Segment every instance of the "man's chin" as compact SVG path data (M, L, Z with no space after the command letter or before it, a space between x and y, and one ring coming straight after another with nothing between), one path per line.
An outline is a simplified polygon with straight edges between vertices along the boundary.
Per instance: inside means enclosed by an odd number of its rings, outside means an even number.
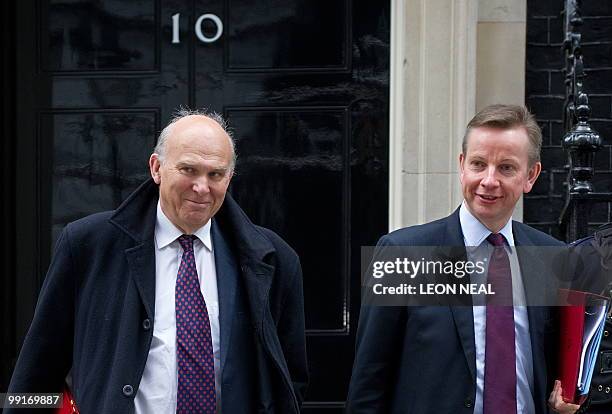
M507 218L498 211L498 209L484 208L476 208L472 213L482 224L490 230L495 232L499 231L502 226L510 219L511 215L507 217Z
M487 203L483 203L477 198L472 200L472 202L467 205L469 211L476 217L480 219L483 218L490 218L498 214L498 206L495 204Z
M194 231L202 227L207 224L211 216L208 214L200 213L191 214L187 215L183 218L184 227L194 230Z

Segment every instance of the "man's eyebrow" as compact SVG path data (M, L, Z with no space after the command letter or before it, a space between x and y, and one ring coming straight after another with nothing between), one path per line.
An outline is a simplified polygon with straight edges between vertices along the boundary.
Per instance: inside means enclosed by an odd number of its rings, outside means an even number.
M203 168L207 170L218 172L225 172L229 170L230 169L229 165L220 166L216 166L202 167L197 161L181 160L182 161L177 161L176 166L177 168L186 167L195 168L199 169Z
M520 165L520 160L518 158L514 157L507 157L501 160L502 163L507 163L509 162L514 164L519 163Z

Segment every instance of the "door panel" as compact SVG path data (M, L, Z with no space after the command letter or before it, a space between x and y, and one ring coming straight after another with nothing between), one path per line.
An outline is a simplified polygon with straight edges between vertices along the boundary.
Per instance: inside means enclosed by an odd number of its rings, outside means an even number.
M236 131L240 131L237 141L240 162L232 186L232 193L254 222L263 224L282 235L300 255L305 276L306 325L308 330L325 331L345 331L345 306L347 302L346 271L345 259L349 250L348 223L349 212L347 203L349 174L348 155L349 141L347 108L334 108L266 108L247 109L230 108L227 113Z
M227 72L252 71L290 71L313 70L328 71L332 69L347 70L350 52L350 2L346 0L327 1L323 0L279 0L260 2L250 2L242 0L229 0L227 56Z
M54 0L47 2L39 1L41 19L40 58L40 66L43 71L58 73L102 71L130 71L157 70L159 58L159 42L157 37L159 22L155 2L144 0L126 2L116 1L97 2L73 0Z
M60 111L41 113L40 120L41 130L50 132L55 139L49 149L52 154L51 195L51 239L56 240L65 224L97 211L114 209L149 176L143 167L148 164L148 155L144 149L152 148L155 143L155 126L159 124L159 115L157 111L87 111Z

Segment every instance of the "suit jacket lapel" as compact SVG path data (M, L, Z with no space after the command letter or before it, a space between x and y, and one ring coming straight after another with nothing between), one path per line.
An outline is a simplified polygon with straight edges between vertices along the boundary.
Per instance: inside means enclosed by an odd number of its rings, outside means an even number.
M469 304L450 307L455 323L458 335L460 339L474 385L476 380L476 365L475 342L473 313L473 309L470 302ZM446 231L442 245L445 249L457 248L458 254L454 260L467 260L467 254L465 248L464 241L459 219L459 209L446 219Z
M548 256L544 250L547 247L539 246L534 246L534 244L519 226L513 225L513 232L517 249L517 253L524 289L526 304L532 305L541 304L545 304L551 292L549 291L551 278L549 277L552 271L551 263L545 263L544 257Z
M476 365L475 342L474 328L473 311L472 306L450 306L453 315L458 335L462 343L463 349L472 378L475 384L476 374Z
M220 312L219 316L220 330L221 364L221 373L223 369L227 357L229 344L231 339L231 333L233 325L233 321L236 315L236 301L237 283L239 275L238 265L227 242L214 219L213 218L211 233L213 244L217 278Z
M540 246L535 246L526 234L521 230L519 226L513 226L513 231L517 248L518 259L524 288L530 328L532 346L538 344L533 342L539 340L539 333L545 317L547 308L543 306L551 303L551 294L556 294L555 286L551 284L552 275L551 263L546 264L543 259L544 255L542 249L546 249L546 247Z

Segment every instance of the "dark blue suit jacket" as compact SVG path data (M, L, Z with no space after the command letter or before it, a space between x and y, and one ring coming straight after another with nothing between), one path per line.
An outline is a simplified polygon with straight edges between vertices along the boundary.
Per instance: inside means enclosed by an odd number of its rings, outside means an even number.
M448 306L396 307L363 305L361 311L357 336L356 354L349 391L347 413L393 413L420 414L473 413L476 390L476 364L474 330L472 306ZM547 413L547 399L554 380L550 372L555 360L556 325L555 316L550 307L528 307L534 374L534 399L537 414ZM437 246L460 247L466 258L458 208L451 216L426 224L398 230L382 237L378 246ZM561 242L524 224L513 222L513 232L516 246L563 246ZM519 258L527 299L544 294L543 289L552 290L541 283L532 283L542 269L534 269L534 261L530 260L529 267L519 253Z
M158 187L149 179L116 210L93 215L69 224L59 238L55 254L42 287L33 321L24 342L9 388L9 392L59 392L70 369L76 402L82 413L130 413L134 411L134 402L152 339L154 315L155 275L154 234ZM219 288L222 383L222 405L224 413L298 413L307 381L301 267L296 253L273 232L252 224L228 194L225 202L213 220L212 232Z

